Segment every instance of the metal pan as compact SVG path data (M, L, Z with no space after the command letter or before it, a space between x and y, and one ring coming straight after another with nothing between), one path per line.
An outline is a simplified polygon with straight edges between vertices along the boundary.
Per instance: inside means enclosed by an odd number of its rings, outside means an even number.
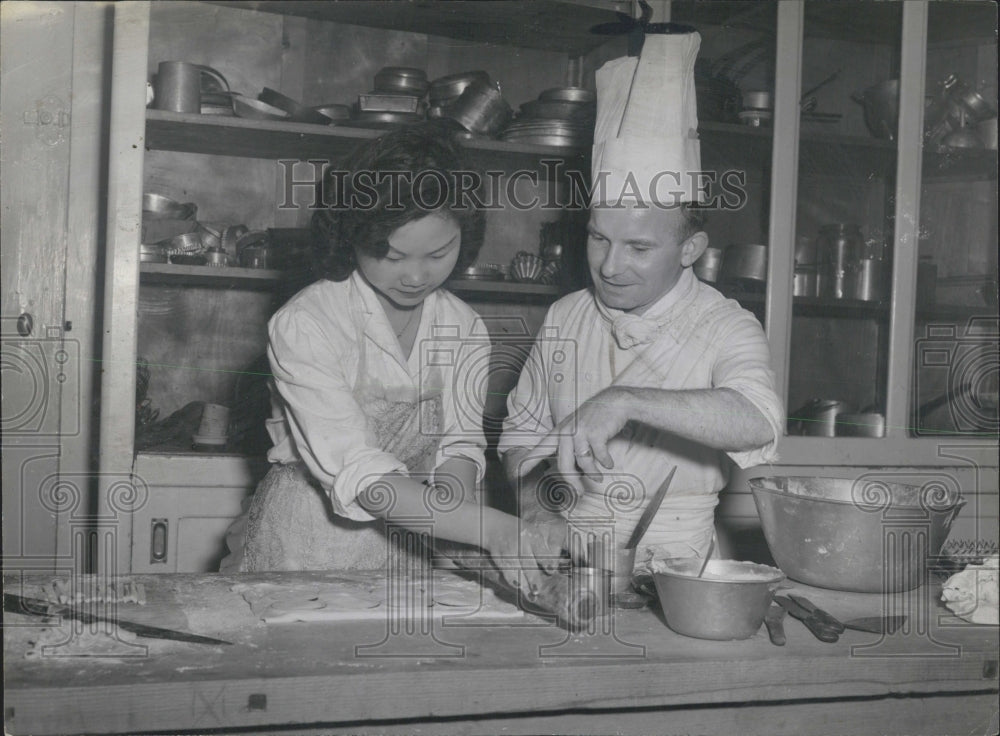
M233 108L236 116L244 118L260 120L290 120L289 114L283 110L261 101L240 95L233 95Z
M344 121L350 118L351 112L350 105L331 103L314 107L314 110L328 118L334 122Z
M384 67L375 75L374 88L377 92L412 94L422 97L427 92L429 85L426 73L423 69L408 67Z
M320 125L329 125L332 120L313 109L268 87L264 87L262 92L258 96L258 100L286 112L292 121Z
M539 94L538 99L542 101L581 103L596 103L596 93L590 90L578 87L561 87L548 89Z

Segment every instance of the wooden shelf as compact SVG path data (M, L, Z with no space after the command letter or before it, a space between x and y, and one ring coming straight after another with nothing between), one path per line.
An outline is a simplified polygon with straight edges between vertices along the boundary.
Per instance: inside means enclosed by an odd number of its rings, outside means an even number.
M446 288L461 297L472 299L480 298L491 301L499 301L522 302L526 301L539 302L549 302L554 301L562 295L558 286L533 283L523 283L508 281L498 281L453 279L446 284Z
M285 278L287 272L270 269L253 269L238 267L185 266L170 264L140 263L140 280L145 284L162 284L214 288L269 289ZM559 287L550 285L501 281L455 279L448 282L446 288L459 295L472 298L479 297L493 301L553 301L561 295Z
M481 43L565 52L572 56L582 55L607 41L608 36L592 33L591 28L598 24L618 21L615 11L630 14L633 6L629 0L450 0L446 2L393 2L389 9L385 0L352 0L348 2L312 2L297 0L230 0L213 4L302 17L325 21L446 37Z
M361 143L380 136L384 131L343 126L322 126L298 123L179 113L149 109L146 116L146 149L264 159L333 160L343 157ZM506 167L529 167L537 169L542 160L558 160L567 168L589 169L589 149L520 144L488 139L471 139L461 141L473 162L480 165L502 165Z
M804 316L866 318L888 318L889 301L865 301L853 299L836 299L828 297L793 297L793 309L796 316ZM712 285L729 298L734 299L747 309L754 311L763 309L765 298L765 292L747 291L726 284Z
M140 263L140 279L143 284L162 284L217 288L235 288L265 290L272 288L283 276L283 272L269 269L254 269L238 267L218 267L147 263Z

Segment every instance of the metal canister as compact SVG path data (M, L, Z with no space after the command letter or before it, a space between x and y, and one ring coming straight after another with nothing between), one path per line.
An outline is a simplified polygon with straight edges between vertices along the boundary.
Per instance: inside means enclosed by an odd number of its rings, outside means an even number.
M717 282L722 264L723 252L720 248L707 247L702 255L693 265L693 269L695 274L701 281L711 283Z
M836 223L821 226L817 243L817 254L819 259L818 280L818 295L840 299L845 297L845 293L848 265L858 258L862 242L860 228L854 223Z
M793 285L793 296L797 297L806 296L811 297L817 295L818 277L818 271L816 265L796 265L794 270Z
M883 298L884 292L885 271L884 266L885 260L870 258L862 258L850 264L846 294L850 298L865 301L878 301Z

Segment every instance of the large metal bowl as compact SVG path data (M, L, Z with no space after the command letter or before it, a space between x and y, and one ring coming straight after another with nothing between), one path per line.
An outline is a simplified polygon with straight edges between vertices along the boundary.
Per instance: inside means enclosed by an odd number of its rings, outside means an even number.
M654 582L666 624L677 633L696 638L718 640L733 640L750 638L760 629L776 588L785 577L781 570L766 565L732 560L709 560L702 578L697 577L703 561L699 558L669 560L664 566L656 566L653 576Z
M965 502L958 492L935 479L922 486L888 482L875 476L858 480L808 477L758 477L749 481L767 543L774 559L788 577L807 584L829 589L871 593L896 592L914 589L925 580L927 559L939 553L954 520Z

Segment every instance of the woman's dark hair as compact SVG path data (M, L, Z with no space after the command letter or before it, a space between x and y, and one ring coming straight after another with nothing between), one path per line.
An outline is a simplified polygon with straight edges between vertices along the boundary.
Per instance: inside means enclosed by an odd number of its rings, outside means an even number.
M328 168L319 185L316 200L322 208L313 214L311 226L314 238L317 271L321 277L336 281L347 279L357 267L355 249L375 258L383 258L388 253L390 235L401 227L430 214L445 215L460 227L461 243L454 274L473 264L482 245L485 223L484 213L463 198L458 173L469 170L460 149L453 140L454 128L441 121L429 121L392 131L361 146L340 165Z

